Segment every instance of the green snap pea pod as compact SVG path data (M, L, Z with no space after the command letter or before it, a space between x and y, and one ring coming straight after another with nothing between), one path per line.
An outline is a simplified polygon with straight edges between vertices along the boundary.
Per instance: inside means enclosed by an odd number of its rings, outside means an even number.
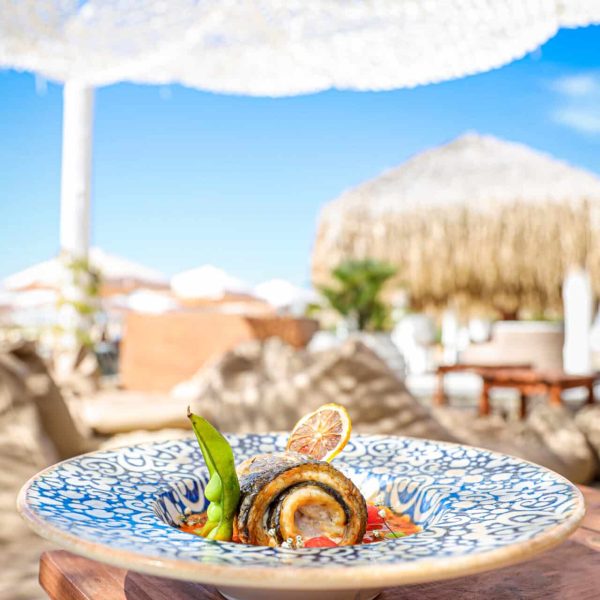
M205 490L205 496L209 503L207 514L208 520L200 531L200 535L207 538L222 541L231 541L233 534L233 524L240 497L240 489L235 467L233 451L226 439L205 418L192 414L188 407L188 417L191 422L204 459L208 469L210 478Z

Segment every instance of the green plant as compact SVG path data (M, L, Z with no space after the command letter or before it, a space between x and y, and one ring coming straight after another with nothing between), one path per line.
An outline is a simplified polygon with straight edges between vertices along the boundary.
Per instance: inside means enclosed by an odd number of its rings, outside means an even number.
M60 257L62 269L62 278L60 295L57 304L59 311L59 323L54 327L56 335L66 343L70 344L74 343L88 347L93 345L92 329L95 316L99 309L99 302L101 279L100 273L92 266L87 258L75 257L67 252L63 252Z
M396 274L396 269L390 264L370 259L362 260L349 260L342 263L332 271L331 275L335 282L335 286L319 286L319 290L332 308L345 318L354 319L358 330L381 331L389 329L390 308L388 304L382 300L381 296L384 285Z

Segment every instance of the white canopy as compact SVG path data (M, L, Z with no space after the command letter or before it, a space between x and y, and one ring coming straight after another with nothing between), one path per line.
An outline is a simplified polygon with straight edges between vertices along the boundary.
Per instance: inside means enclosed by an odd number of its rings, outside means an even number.
M0 294L0 305L4 305L8 307L12 310L33 308L47 306L56 306L58 299L58 294L55 290L45 289L32 289L34 290L7 292Z
M239 279L228 274L223 270L211 265L203 265L203 266L176 274L171 280L171 288L178 297L184 299L210 299L217 300L222 298L228 294L247 294L251 291L251 287Z
M128 294L119 295L108 299L105 303L108 308L113 308L149 314L160 314L178 309L180 306L178 302L166 292L162 292L150 289L140 289Z
M135 262L106 252L100 248L95 247L90 250L90 264L100 272L103 281L107 283L114 283L133 282L140 284L159 286L168 286L168 281L160 272ZM2 283L7 290L22 290L33 287L44 288L60 288L64 272L64 268L57 257L37 264L25 269L6 278Z
M13 301L14 297L14 292L3 289L0 285L0 309L7 307L10 307Z
M255 296L265 301L275 308L287 308L299 305L305 306L311 302L317 302L318 296L314 291L296 286L287 280L275 278L261 283L255 286L253 291Z
M178 83L205 90L256 95L282 96L334 88L365 90L384 90L442 81L499 67L533 50L555 34L560 27L573 27L600 21L600 3L593 0L481 0L469 3L463 0L359 0L285 0L228 1L222 0L42 0L23 2L0 3L0 65L32 71L50 79L99 86L125 80L148 83Z

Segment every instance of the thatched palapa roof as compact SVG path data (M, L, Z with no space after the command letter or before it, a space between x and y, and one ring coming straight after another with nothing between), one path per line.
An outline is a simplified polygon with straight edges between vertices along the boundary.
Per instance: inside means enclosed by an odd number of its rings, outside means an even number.
M415 305L445 305L451 299L472 305L481 304L508 313L520 308L551 309L561 306L560 288L567 268L574 264L584 265L590 270L600 294L600 178L522 145L476 134L466 134L446 145L426 151L378 177L344 193L321 210L313 258L313 280L318 284L328 280L330 270L346 258L374 258L389 261L399 268L398 282L407 286Z

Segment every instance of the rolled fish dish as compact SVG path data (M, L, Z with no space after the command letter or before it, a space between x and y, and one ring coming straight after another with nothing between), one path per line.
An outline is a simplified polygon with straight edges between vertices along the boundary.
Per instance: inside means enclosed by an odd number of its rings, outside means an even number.
M284 452L275 454L259 455L243 462L236 470L240 479L241 499L237 516L237 529L239 541L255 545L278 545L291 538L296 541L298 535L305 539L325 536L339 545L351 545L361 542L366 531L367 517L367 506L364 498L353 482L330 464L293 452Z
M341 427L338 418L327 413L344 410L336 405L325 405L310 415L315 416L314 438L320 443L308 444L307 426L310 432L311 421L303 418L291 434L288 447L304 449L312 455L290 450L251 457L235 467L233 452L225 438L203 418L189 414L211 477L205 489L205 496L210 503L206 513L183 515L181 529L210 539L254 545L289 548L345 546L402 537L421 531L406 515L397 514L388 507L368 505L360 491L352 481L327 461L316 458L313 454L330 456L338 453L346 442L349 437L349 419ZM336 433L328 441L329 447L323 448L322 439L332 430ZM344 435L339 435L345 425L348 430Z

